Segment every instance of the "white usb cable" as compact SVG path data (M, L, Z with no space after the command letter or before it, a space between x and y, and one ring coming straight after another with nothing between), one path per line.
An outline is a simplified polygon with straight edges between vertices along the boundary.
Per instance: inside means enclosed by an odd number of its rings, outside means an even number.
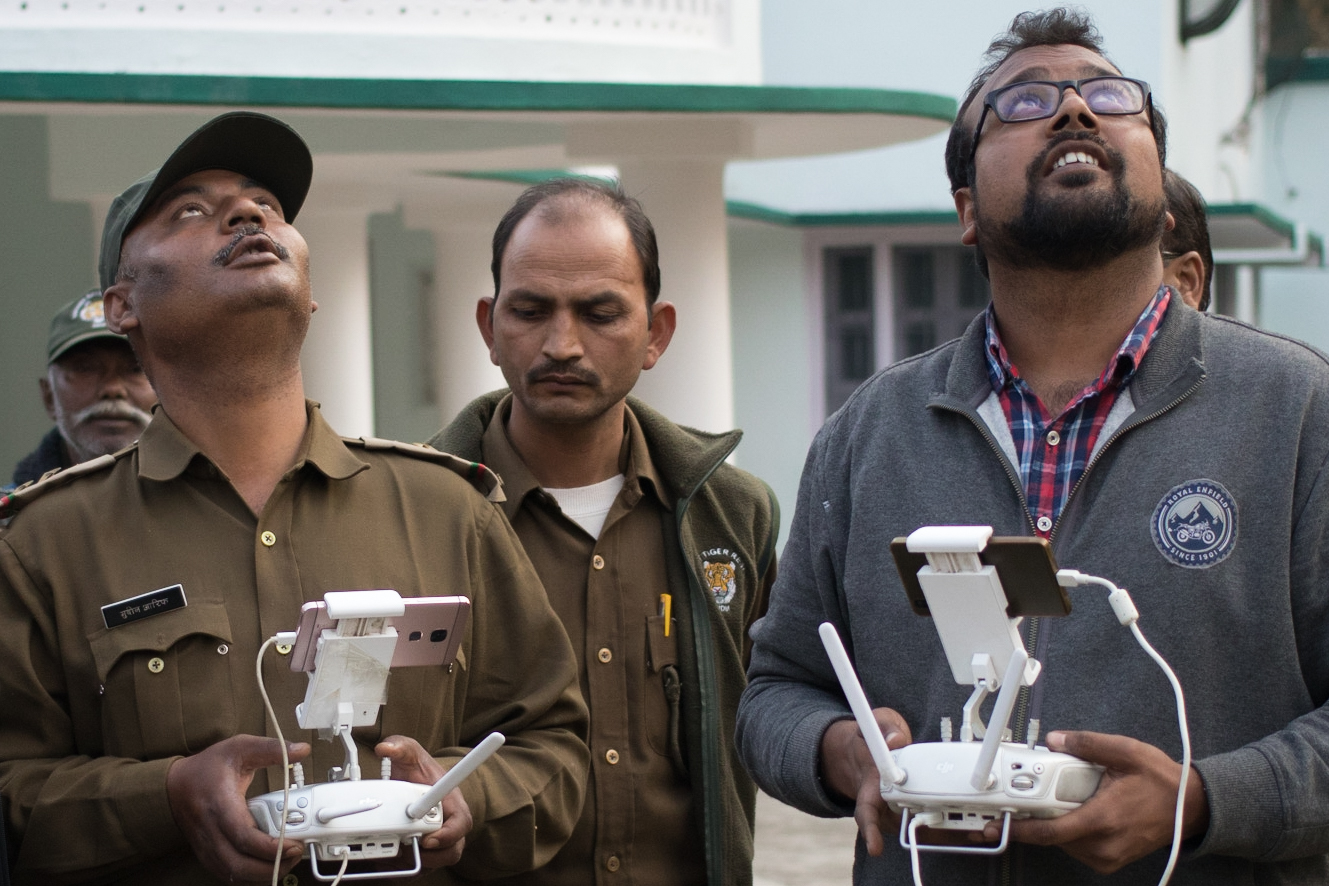
M1161 886L1169 881L1175 867L1181 847L1184 803L1191 765L1191 751L1184 695L1178 679L1169 665L1145 638L1137 624L1139 614L1126 590L1103 578L1068 569L1062 569L1057 572L1058 583L1064 587L1097 585L1109 590L1108 601L1120 623L1129 628L1145 652L1156 662L1166 675L1174 691L1182 749L1181 771L1174 814L1173 838L1170 855L1160 882Z
M290 766L286 742L266 689L262 667L263 655L273 645L279 643L292 644L295 638L295 632L281 632L267 640L261 645L256 658L256 672L258 688L266 711L278 739L282 756L283 792L282 813L278 836L278 849L274 864L271 886L278 886L286 826L286 811L289 807L290 795ZM341 874L339 874L336 883L340 882ZM343 864L343 873L347 865Z

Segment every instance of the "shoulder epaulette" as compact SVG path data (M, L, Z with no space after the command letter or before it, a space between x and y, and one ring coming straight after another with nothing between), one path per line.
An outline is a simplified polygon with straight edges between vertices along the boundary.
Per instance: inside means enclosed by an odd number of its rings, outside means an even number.
M501 479L495 472L480 463L466 460L424 444L413 444L373 437L343 438L345 442L362 446L367 450L391 451L443 465L469 481L491 502L499 503L506 500Z
M67 468L48 471L36 480L28 482L5 494L0 494L0 519L10 518L25 505L53 490L67 484L74 479L109 468L121 457L129 454L135 449L131 446L112 454L103 455Z

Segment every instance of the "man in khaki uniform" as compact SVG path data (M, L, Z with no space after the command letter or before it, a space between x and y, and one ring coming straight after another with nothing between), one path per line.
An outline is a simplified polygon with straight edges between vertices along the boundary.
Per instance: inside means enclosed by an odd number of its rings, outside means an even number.
M748 655L747 627L761 613L775 570L774 546L778 523L774 497L762 481L724 463L742 434L707 434L678 426L628 395L642 370L651 368L665 351L675 327L675 306L658 300L660 276L654 231L639 204L614 187L568 178L538 185L523 194L497 227L492 262L496 293L476 306L480 331L511 389L475 400L432 443L482 462L503 476L508 497L504 507L570 636L579 661L581 687L591 712L591 773L585 808L572 838L551 863L519 881L530 886L583 886L624 883L735 886L750 883L755 789L733 755L733 722Z
M52 319L48 339L48 362L45 375L38 381L43 404L55 426L42 438L36 449L19 461L12 474L14 487L38 479L48 471L66 468L101 455L113 453L136 440L148 423L156 397L127 340L106 327L100 290L91 290L60 309Z
M289 882L313 882L296 841L281 846L253 824L244 798L280 786L280 748L265 717L253 671L263 640L296 626L301 605L331 590L393 588L405 596L462 594L472 600L471 618L454 667L415 667L393 671L379 723L356 731L362 769L378 772L377 755L392 758L395 777L429 784L490 730L506 734L508 745L444 800L444 823L422 841L429 882L520 873L549 859L577 821L586 769L585 718L569 644L515 536L495 504L502 492L488 471L421 447L337 437L303 393L298 356L312 313L307 246L291 223L306 193L313 167L307 147L294 131L268 116L239 112L218 117L189 137L159 170L120 195L108 216L100 266L109 326L127 335L160 396L160 407L136 448L75 467L0 501L15 517L0 538L0 761L0 787L19 846L15 879L175 884L268 880L280 852ZM261 663L285 735L303 737L292 716L307 679L274 653ZM343 758L340 742L292 746L316 783Z

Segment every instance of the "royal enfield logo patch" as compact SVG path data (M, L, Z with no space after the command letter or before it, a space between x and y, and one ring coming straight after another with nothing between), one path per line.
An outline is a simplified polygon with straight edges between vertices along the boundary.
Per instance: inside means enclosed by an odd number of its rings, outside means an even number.
M1221 562L1229 556L1235 545L1237 530L1237 510L1234 498L1221 484L1209 479L1197 479L1174 487L1160 501L1151 518L1151 532L1156 545L1165 558L1177 565L1188 568L1207 568Z
M736 593L738 575L747 568L741 557L735 552L725 548L714 548L701 553L703 574L707 588L712 594L719 609L723 612L727 612Z

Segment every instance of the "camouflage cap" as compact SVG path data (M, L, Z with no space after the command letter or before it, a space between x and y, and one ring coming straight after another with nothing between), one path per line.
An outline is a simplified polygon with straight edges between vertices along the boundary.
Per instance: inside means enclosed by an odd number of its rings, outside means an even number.
M112 331L107 327L103 309L101 290L94 289L60 309L51 321L48 340L48 365L52 364L72 348L93 339L108 338L126 342L127 338Z
M178 181L197 172L212 169L224 169L247 176L270 190L280 203L287 221L292 221L303 204L312 178L312 159L308 146L295 130L281 120L259 113L243 111L222 114L202 126L180 144L161 167L133 184L111 202L103 231L99 262L99 276L102 289L109 288L116 280L124 237L164 192Z

